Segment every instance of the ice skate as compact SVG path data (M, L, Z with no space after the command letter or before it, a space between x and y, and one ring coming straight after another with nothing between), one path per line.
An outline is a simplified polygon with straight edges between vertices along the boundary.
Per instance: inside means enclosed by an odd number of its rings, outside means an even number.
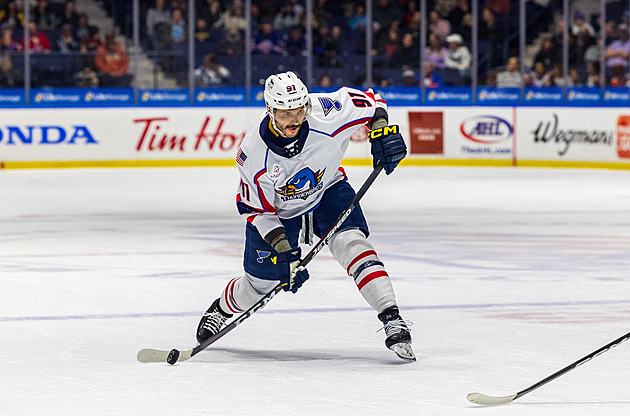
M395 352L401 359L411 361L416 361L415 354L411 346L412 341L409 326L412 326L411 322L405 321L400 317L397 306L394 305L386 309L377 316L383 323L386 335L385 346Z
M210 307L204 314L199 323L196 336L197 340L200 344L220 331L224 325L226 320L232 317L232 315L224 313L219 306L219 299L216 299Z

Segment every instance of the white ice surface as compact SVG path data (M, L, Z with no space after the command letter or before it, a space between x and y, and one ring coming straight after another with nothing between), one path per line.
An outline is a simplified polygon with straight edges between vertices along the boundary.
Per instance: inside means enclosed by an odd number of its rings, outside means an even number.
M630 330L630 171L481 168L400 168L392 175L379 177L362 202L372 233L370 238L392 277L403 318L412 320L417 363L404 363L384 347L379 321L326 249L309 266L311 278L296 295L281 293L266 307L207 350L178 365L137 363L135 355L142 347L192 349L197 320L230 279L242 273L243 221L235 211L236 168L0 171L0 415L318 415L630 415L630 342L610 351L549 384L505 406L484 409L465 400L470 391L500 396L515 394ZM369 173L369 168L346 169L356 190Z

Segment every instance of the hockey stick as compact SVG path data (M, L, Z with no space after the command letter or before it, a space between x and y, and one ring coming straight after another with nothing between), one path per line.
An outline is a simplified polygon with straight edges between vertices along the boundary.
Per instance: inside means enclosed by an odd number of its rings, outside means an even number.
M467 400L474 403L488 406L504 404L511 402L537 389L585 363L609 350L630 339L630 332L626 334L567 366L553 374L527 388L513 395L500 397L489 396L479 393L471 393L467 395Z
M170 351L151 349L143 349L138 352L137 356L137 360L144 363L151 362L167 362L172 365L179 361L184 361L189 359L200 352L235 328L257 311L261 309L278 293L282 290L283 284L280 283L265 295L240 316L214 335L192 349L181 351L174 349ZM340 215L336 221L320 240L300 262L300 266L306 266L324 247L354 209L383 169L382 165L378 164L371 173L359 190L349 205Z

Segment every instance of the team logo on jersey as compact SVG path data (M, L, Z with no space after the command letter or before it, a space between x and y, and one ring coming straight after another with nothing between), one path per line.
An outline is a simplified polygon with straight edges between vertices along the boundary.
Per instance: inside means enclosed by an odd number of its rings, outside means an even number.
M319 100L322 106L324 112L324 116L326 116L331 112L333 108L338 111L340 111L342 107L341 103L337 100L333 100L329 98L325 97L320 97Z
M268 251L256 250L258 255L257 262L259 263L263 263L264 259L270 256L272 252Z
M307 167L301 170L287 181L285 186L283 186L279 189L276 189L276 192L281 195L281 199L284 201L295 199L301 199L306 200L311 195L323 188L322 178L326 169L314 172L309 168Z

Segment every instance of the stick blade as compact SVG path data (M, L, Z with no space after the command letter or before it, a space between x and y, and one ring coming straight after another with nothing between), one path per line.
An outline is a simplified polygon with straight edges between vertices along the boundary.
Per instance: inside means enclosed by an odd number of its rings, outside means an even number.
M170 351L160 350L147 348L139 351L137 355L137 360L142 363L161 362L167 362ZM177 362L185 361L191 358L192 350L184 350L186 351L181 351Z
M516 394L508 396L499 397L489 396L479 393L471 393L467 395L467 400L473 403L486 406L491 406L505 404L513 401L517 396Z

